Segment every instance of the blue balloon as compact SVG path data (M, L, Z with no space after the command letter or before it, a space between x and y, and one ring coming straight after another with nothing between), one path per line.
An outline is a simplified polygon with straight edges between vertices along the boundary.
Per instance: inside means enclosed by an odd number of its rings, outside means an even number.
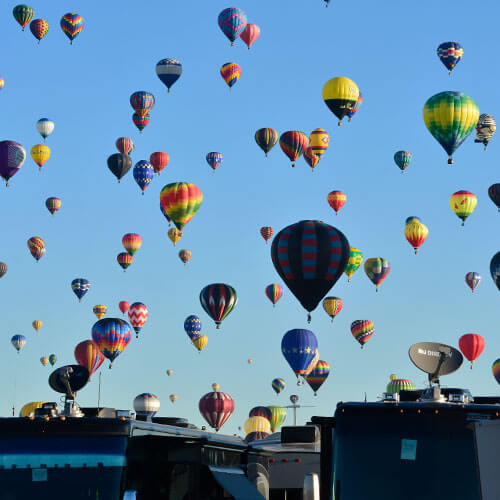
M294 329L287 332L282 338L281 348L283 355L298 378L299 375L304 376L308 374L314 367L314 361L319 355L317 338L313 332L305 329Z
M500 252L497 252L493 257L491 260L490 265L490 272L493 280L498 289L500 290Z
M195 315L191 315L186 318L184 324L184 328L187 334L191 340L196 339L200 334L202 328L202 324L200 318Z
M82 298L85 294L86 294L90 287L90 283L88 280L81 278L77 278L72 281L71 286L72 290L78 298L80 302Z
M18 352L23 348L26 343L26 337L22 335L14 335L11 340L11 342L14 347Z
M104 318L95 323L92 328L92 338L106 358L112 363L117 356L128 346L132 336L132 329L129 323L121 319L115 318Z
M217 167L221 165L223 159L223 155L221 153L215 152L211 152L206 155L206 160L210 167L215 171Z
M178 60L170 58L166 58L159 61L156 66L156 71L157 75L162 82L167 86L169 92L172 85L178 80L182 73L182 64Z
M143 195L145 190L151 181L154 177L154 168L151 163L145 160L139 160L134 167L133 172L133 176L136 182L141 189Z

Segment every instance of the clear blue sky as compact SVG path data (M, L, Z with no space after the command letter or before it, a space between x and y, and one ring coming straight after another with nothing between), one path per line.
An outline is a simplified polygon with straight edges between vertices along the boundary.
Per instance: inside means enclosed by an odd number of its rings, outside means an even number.
M118 301L144 301L151 314L141 334L116 361L112 372L103 366L103 403L129 409L136 394L150 391L161 398L160 415L185 416L198 425L204 424L197 402L215 380L236 400L236 411L223 430L234 433L254 404L288 404L289 394L298 393L303 404L316 405L300 415L332 415L338 400L377 399L392 372L422 385L426 377L408 361L407 350L413 342L433 340L457 345L460 335L474 331L486 337L486 349L472 372L465 366L442 383L467 387L477 394L496 394L499 388L491 375L491 363L500 356L497 322L499 294L489 275L489 260L500 248L500 216L486 194L489 185L498 181L499 137L494 137L486 153L470 136L455 155L455 165L448 167L446 154L425 128L421 113L427 98L443 90L460 90L475 99L481 111L497 115L499 70L493 65L499 8L492 0L472 9L470 2L424 2L332 0L327 10L321 0L237 3L263 31L250 51L239 40L232 48L217 26L217 14L230 4L220 1L153 1L143 6L129 0L104 2L75 0L71 3L34 1L35 16L47 19L51 30L38 46L30 31L22 32L10 13L16 3L4 4L0 11L0 35L4 49L0 69L6 87L0 92L2 138L20 142L28 151L41 140L34 125L41 116L55 120L55 132L46 140L53 154L40 173L30 157L8 187L0 189L1 238L0 259L9 265L8 274L0 280L2 350L0 369L2 384L1 414L9 415L15 371L17 375L16 405L35 400L59 400L46 384L50 370L39 363L40 356L56 353L60 364L74 362L73 346L90 336L94 304L107 304L109 316L120 316ZM368 257L383 256L393 269L378 293L361 268L348 286L345 275L331 291L346 303L333 324L319 307L310 326L319 339L321 358L330 363L333 371L316 399L308 386L296 388L293 374L280 352L281 337L288 329L308 327L305 312L287 289L274 310L264 294L266 284L281 282L270 260L270 247L260 238L259 227L270 224L276 231L303 218L321 219L338 227ZM256 129L269 126L279 131L324 128L330 133L332 145L313 174L301 158L294 170L277 145L267 160L252 138ZM202 189L205 201L175 249L165 234L169 228L159 210L159 192L167 182L192 181ZM118 136L131 136L135 142L134 163L159 150L168 151L172 162L142 195L130 172L119 185L105 164ZM323 84L333 76L347 76L356 81L365 99L353 122L340 128L320 97ZM199 290L211 282L227 282L236 288L240 302L218 332L199 304ZM131 121L130 93L147 89L157 97L149 125L141 136ZM449 195L462 188L477 194L478 207L463 229L449 207ZM404 221L408 215L420 216L431 233L416 257L403 235ZM154 72L157 60L174 56L183 63L183 75L169 94ZM144 244L126 274L116 263L123 233L140 232ZM450 78L435 54L439 42L458 40L466 53ZM209 345L198 355L182 329L185 316L199 314ZM86 26L71 47L58 22L69 9L82 15ZM362 351L349 333L351 321L371 318L376 333ZM242 77L230 92L218 73L221 65L229 61L242 65ZM25 243L32 235L44 237L48 253L36 264ZM336 218L325 198L335 188L347 192L348 202ZM411 150L414 161L403 176L392 161L395 150ZM79 304L69 285L76 276L90 279L91 289ZM96 405L97 376L79 395L81 405ZM214 174L204 160L208 151L222 151L225 161ZM468 271L478 271L484 279L473 296L463 280ZM53 218L43 205L48 195L62 198L63 207ZM22 333L29 339L19 357L9 343L12 335ZM289 385L279 397L269 386L273 377L283 377ZM194 255L186 267L176 256L180 248L189 248ZM30 325L35 318L45 323L37 335ZM174 407L167 399L172 392L180 396Z

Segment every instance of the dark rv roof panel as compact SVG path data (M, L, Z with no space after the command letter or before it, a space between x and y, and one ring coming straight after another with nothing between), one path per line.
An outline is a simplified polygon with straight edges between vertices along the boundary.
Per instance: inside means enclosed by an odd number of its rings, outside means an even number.
M264 500L264 498L250 481L246 477L241 469L221 467L209 466L210 471L217 483L227 491L236 500Z

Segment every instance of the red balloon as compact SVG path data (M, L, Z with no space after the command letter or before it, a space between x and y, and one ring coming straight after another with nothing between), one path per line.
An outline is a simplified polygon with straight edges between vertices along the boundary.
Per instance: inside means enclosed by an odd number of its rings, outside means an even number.
M102 364L106 359L104 355L100 350L97 344L92 340L87 340L79 343L76 347L74 353L75 358L78 364L88 369L91 377Z
M169 161L169 155L165 152L155 152L150 155L150 162L153 166L154 170L155 173L160 174L161 171L168 165Z
M119 301L119 307L120 311L124 314L126 314L130 306L129 302L125 301L121 301L120 303Z
M459 340L459 345L460 349L464 355L471 363L471 369L474 362L481 354L483 352L485 345L485 341L483 337L477 334L470 333L462 336Z
M218 431L230 417L234 411L235 405L234 400L226 393L214 391L206 394L199 400L199 411L211 427Z
M256 41L260 34L260 28L258 25L254 24L247 24L246 28L244 30L240 35L240 37L244 42L247 46L250 50L250 46Z

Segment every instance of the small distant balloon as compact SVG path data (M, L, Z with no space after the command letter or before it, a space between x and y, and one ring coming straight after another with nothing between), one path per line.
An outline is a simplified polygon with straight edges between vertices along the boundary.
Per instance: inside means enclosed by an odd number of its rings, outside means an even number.
M206 156L206 160L209 165L213 170L214 171L221 165L223 160L223 156L221 153L215 152L209 152Z
M119 304L119 308L122 313L125 314L127 313L130 305L129 302L125 301L120 301Z
M46 207L51 214L53 215L57 212L58 212L62 205L62 201L59 198L55 197L48 197L45 203Z
M183 233L182 232L182 231L176 228L170 228L167 233L167 234L169 238L175 246L177 242L181 239Z
M34 320L32 323L32 325L35 331L37 332L42 328L43 324L44 323L40 320Z
M270 284L272 285L268 285L265 289L265 293L268 299L270 300L274 307L277 302L281 297L283 295L283 291L282 287L278 284Z
M64 33L69 38L71 46L73 44L73 40L82 32L84 25L82 16L75 13L67 13L62 17L60 22L61 28Z
M150 121L150 115L148 114L144 115L146 116L141 116L137 113L133 113L132 118L132 120L134 124L140 132L141 134L143 130L149 123Z
M285 381L281 378L276 378L272 380L271 385L273 390L278 394L284 390L286 386L286 385Z
M49 26L48 22L43 19L34 19L30 24L30 30L35 38L39 41L37 42L40 43L40 40L47 34L49 30Z
M34 16L34 9L30 6L25 4L21 4L14 7L13 11L13 15L15 19L19 24L22 28L23 32L25 28L30 22Z
M326 297L323 301L323 307L325 311L330 317L332 322L342 309L343 307L343 302L341 298L335 297Z
M279 136L277 131L271 128L261 128L255 132L254 138L257 144L264 152L267 158L269 152L276 144L278 142Z
M220 73L222 77L230 89L241 77L242 69L237 63L232 62L228 62L223 65L220 69Z
M249 50L251 46L259 37L260 35L260 27L255 24L248 23L243 31L241 32L240 37L247 46Z
M2 278L7 273L8 267L6 263L2 262L0 262L0 278Z
M394 160L397 166L401 169L402 173L403 173L406 168L410 165L412 158L412 156L410 152L406 151L399 151L394 154Z
M169 93L172 86L180 77L182 73L182 64L178 60L171 58L166 58L159 61L156 65L156 73L158 77L161 81L167 88Z
M26 342L26 337L22 335L14 335L11 339L11 343L13 346L17 351L19 353L21 349L25 346Z
M260 233L266 242L267 243L273 235L274 233L274 231L272 227L265 226L260 229Z
M127 137L120 137L116 140L115 145L116 147L119 152L125 155L129 155L130 154L134 151L135 147L132 139Z
M160 174L163 169L168 165L170 159L168 154L165 152L153 152L150 156L150 162L152 165L155 173Z
M55 354L51 354L49 357L49 364L50 362L51 366L54 366L56 364L57 360L57 356Z
M247 17L245 12L240 9L232 7L234 8L225 8L218 16L218 24L221 30L231 43L233 47L235 39L240 36L247 26Z
M41 135L44 140L53 133L55 126L54 122L51 120L47 118L42 118L37 121L36 126L38 133Z
M454 193L450 198L450 205L453 211L462 221L462 226L464 225L466 220L474 211L477 205L477 200L476 196L472 193L468 191L461 190Z
M142 238L139 234L135 233L126 233L122 238L122 244L126 251L132 256L141 248L142 244Z
M71 287L74 293L80 301L90 288L90 283L88 280L81 278L75 278L71 283Z
M338 215L338 211L343 207L346 202L347 196L346 198L346 194L340 191L332 191L327 195L327 200L331 208L335 211L336 215Z
M407 240L414 249L416 255L419 248L426 240L428 236L429 232L427 226L415 218L406 225L404 233Z
M351 332L353 336L360 344L362 349L366 342L371 338L374 333L374 325L372 321L368 320L357 320L351 323Z
M43 239L34 235L33 237L29 238L27 242L28 247L31 254L37 262L45 255L46 251L45 243Z
M48 363L49 365L49 360L47 356L42 356L40 359L41 364L45 367Z
M465 278L466 284L470 287L472 292L474 292L474 291L480 283L482 278L480 274L475 272L470 272L466 274Z
M98 319L102 319L105 315L107 311L107 307L106 306L102 304L98 304L93 307L93 312L96 316Z
M149 161L141 160L134 165L133 174L134 179L138 185L141 189L143 196L146 189L149 185L154 177L154 169L152 165Z
M178 254L180 259L185 265L191 258L191 254L192 255L191 251L186 249L181 249Z

